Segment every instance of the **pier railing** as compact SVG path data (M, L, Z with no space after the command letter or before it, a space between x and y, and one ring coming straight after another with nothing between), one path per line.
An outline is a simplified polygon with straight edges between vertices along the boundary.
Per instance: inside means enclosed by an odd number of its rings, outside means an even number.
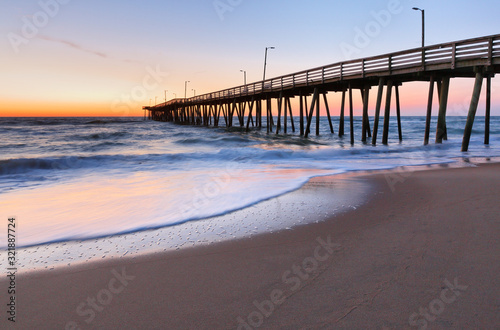
M490 36L447 43L402 51L368 58L352 60L314 68L244 85L209 93L186 99L176 99L154 106L159 107L174 103L194 103L254 95L269 92L273 92L300 87L314 86L346 80L364 78L372 76L392 76L421 71L450 70L474 66L489 65L500 63L500 34Z

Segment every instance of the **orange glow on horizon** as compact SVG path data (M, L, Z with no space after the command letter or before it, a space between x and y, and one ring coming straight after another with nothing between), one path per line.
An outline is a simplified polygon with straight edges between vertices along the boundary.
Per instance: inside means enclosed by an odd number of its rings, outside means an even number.
M39 100L29 99L3 98L0 102L0 117L111 117L144 116L142 106L147 105L151 100L134 102L127 104L118 99L113 102L104 100L94 101L75 101ZM399 88L401 105L401 115L406 116L425 116L427 107L428 89L428 83L420 82L405 83ZM467 115L473 84L473 79L454 79L451 83L448 104L448 115ZM342 92L329 92L327 97L331 115L338 116L340 112L341 98ZM353 108L355 116L362 116L361 93L356 88L353 92ZM370 89L369 106L369 115L374 115L377 91L377 86ZM498 107L500 100L498 94L492 92L492 115L498 115ZM291 103L294 116L298 116L299 110L299 97L291 98ZM435 86L433 101L433 115L436 115L439 107L438 102L437 88ZM485 87L483 86L478 112L481 116L485 105ZM272 114L277 116L278 108L277 99L272 100ZM391 114L395 112L396 107L395 100L395 94L394 89L392 93ZM326 109L321 96L320 105L320 114L326 117ZM349 116L349 96L346 92L345 109L345 115ZM384 91L382 113L385 106L385 89ZM307 101L310 108L311 96L310 95ZM495 80L491 90L495 90ZM164 101L160 98L157 102ZM304 110L308 113L309 108Z
M84 103L58 102L49 102L37 103L32 101L6 100L0 101L0 117L112 117L135 116L143 116L144 112L140 106L135 109L130 109L123 107L113 107L112 105L104 103L97 103L88 102Z

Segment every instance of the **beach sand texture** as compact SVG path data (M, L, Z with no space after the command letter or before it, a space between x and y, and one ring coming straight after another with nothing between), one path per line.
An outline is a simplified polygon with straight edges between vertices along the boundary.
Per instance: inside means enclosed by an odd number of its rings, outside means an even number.
M247 329L343 329L465 328L500 329L500 202L500 164L482 164L477 167L436 169L425 171L387 172L364 175L357 179L375 184L370 201L355 210L338 215L325 221L250 238L154 255L90 264L80 267L27 274L17 278L17 316L15 329ZM327 183L336 177L317 177L311 181ZM8 283L4 277L0 282L0 289L6 292ZM4 314L0 324L2 328L8 325ZM6 305L5 294L0 296L2 307Z

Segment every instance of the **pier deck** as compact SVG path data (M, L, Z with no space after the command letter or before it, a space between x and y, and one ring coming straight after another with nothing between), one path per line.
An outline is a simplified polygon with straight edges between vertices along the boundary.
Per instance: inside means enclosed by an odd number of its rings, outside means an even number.
M437 85L439 101L438 121L435 142L440 143L447 138L446 129L446 112L450 79L458 77L475 78L475 83L464 133L462 150L467 151L483 80L487 81L486 122L485 143L489 143L489 129L491 86L491 78L500 71L500 34L413 49L378 56L336 63L277 77L184 99L175 99L152 106L142 107L149 113L148 117L154 120L218 126L221 112L227 127L233 126L233 117L237 115L237 125L248 128L250 124L262 128L263 101L266 106L266 127L268 132L280 133L282 113L284 118L283 131L287 134L287 114L291 117L292 130L295 131L290 98L300 97L300 135L309 136L314 113L316 113L316 134L319 134L319 114L320 102L324 101L332 134L334 131L326 96L327 92L342 92L342 100L338 132L340 136L344 135L344 115L347 93L349 97L350 141L354 143L352 97L353 89L360 89L363 102L363 117L362 142L371 137L372 143L376 145L382 100L383 90L386 89L382 142L387 145L392 91L395 93L399 135L402 140L400 120L399 87L404 83L418 81L429 81L429 88L426 126L423 140L426 145L429 140L434 85ZM377 98L372 131L370 128L368 102L370 89L378 85ZM272 113L272 99L277 99L278 116L275 125ZM307 98L313 96L308 105Z

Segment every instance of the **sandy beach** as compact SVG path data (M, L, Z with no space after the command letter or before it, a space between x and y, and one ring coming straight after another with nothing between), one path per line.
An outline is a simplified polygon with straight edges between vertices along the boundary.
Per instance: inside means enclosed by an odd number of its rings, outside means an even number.
M323 222L305 225L274 233L257 235L250 238L160 254L98 263L67 269L33 273L17 277L17 311L15 328L3 312L0 328L37 329L333 329L473 328L490 329L500 328L500 281L498 276L500 253L500 164L482 164L477 167L435 169L423 171L396 171L365 174L356 178L374 185L370 201L352 211L337 215ZM6 309L8 283L4 277L0 282L2 306ZM313 178L312 183L330 183L335 177Z

